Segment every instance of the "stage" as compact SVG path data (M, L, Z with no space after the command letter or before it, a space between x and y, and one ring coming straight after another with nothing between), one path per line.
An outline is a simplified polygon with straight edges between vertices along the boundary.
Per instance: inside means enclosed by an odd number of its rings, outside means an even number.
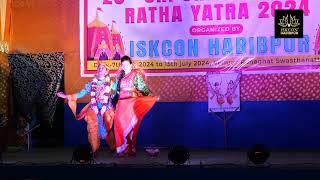
M237 178L256 179L311 179L319 179L320 175L320 152L310 151L272 151L269 159L265 166L255 166L247 161L246 155L246 151L242 150L201 149L190 149L191 158L182 166L173 166L168 160L168 148L160 149L160 153L158 157L152 158L142 149L138 150L136 157L118 158L106 149L102 149L96 159L94 164L85 165L75 164L71 163L73 148L52 148L50 149L33 149L29 152L24 151L10 150L3 154L3 163L0 167L1 179L80 179L97 178L136 179L196 179L213 178L233 179Z
M22 150L13 150L3 153L3 164L12 165L48 165L71 164L72 154L74 149L70 148L36 148L38 149L33 149L29 152ZM243 150L233 150L211 149L190 149L190 160L185 163L186 166L219 167L248 167L253 166L247 160L247 152ZM95 159L95 165L115 166L132 167L165 167L173 164L168 161L168 156L169 148L160 148L160 154L156 157L150 157L144 149L139 149L135 157L126 157L120 158L115 156L115 154L108 151L107 149L103 148L98 153L98 155ZM267 162L267 167L284 168L320 168L320 151L289 151L279 150L277 151L272 151L270 157Z

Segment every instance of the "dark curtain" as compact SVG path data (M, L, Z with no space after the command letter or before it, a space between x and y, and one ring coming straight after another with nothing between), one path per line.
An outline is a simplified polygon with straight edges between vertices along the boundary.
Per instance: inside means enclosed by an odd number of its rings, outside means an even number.
M60 87L63 76L64 64L64 54L60 52L53 53L27 54L16 53L18 54L10 54L9 57L10 73L12 85L13 103L13 110L17 119L20 116L27 117L31 117L35 114L38 122L42 122L45 121L51 124L53 123L56 107L57 99L56 94Z

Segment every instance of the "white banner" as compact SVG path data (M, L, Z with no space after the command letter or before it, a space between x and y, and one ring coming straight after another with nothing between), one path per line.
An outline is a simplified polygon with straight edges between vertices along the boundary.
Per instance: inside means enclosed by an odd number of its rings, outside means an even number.
M319 26L320 20L320 0L266 0L262 1L252 0L213 0L209 1L191 0L179 1L164 0L79 0L80 6L79 12L81 76L85 77L94 76L99 61L109 67L111 73L115 73L120 65L120 56L127 55L133 58L135 64L144 69L147 75L171 76L197 74L204 72L224 72L229 70L236 71L254 71L259 72L284 70L292 72L296 70L309 70L318 69L320 65L319 57L320 53L320 30ZM301 23L304 32L302 38L275 38L275 25L286 19L276 19L275 10L290 10L303 10L303 18L293 17L289 20L297 24Z
M208 112L221 112L240 111L240 83L241 73L239 72L235 72L231 73L208 73L207 75L208 93Z

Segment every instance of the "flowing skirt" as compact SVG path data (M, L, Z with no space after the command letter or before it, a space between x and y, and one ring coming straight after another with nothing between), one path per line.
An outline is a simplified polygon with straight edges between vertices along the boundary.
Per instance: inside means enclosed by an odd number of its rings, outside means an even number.
M158 97L143 96L141 97L136 97L124 99L120 99L117 104L114 118L114 131L116 143L116 150L118 154L125 153L136 153L135 147L136 143L136 139L140 125L144 116L152 107L158 99Z

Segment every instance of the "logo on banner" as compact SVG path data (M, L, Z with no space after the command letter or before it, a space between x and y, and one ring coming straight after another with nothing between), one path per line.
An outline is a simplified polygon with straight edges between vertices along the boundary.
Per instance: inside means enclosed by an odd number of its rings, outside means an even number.
M278 38L303 38L303 10L275 10L275 37Z

